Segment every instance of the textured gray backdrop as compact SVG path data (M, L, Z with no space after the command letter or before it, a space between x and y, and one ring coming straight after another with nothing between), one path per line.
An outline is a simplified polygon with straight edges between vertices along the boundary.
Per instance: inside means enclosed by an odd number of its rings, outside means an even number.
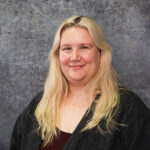
M107 38L113 49L113 64L119 75L121 81L139 95L147 106L150 107L150 31L150 0L73 0L0 0L0 150L8 150L8 146L10 138L11 131L15 120L36 93L42 89L47 74L48 66L47 57L52 44L54 35L59 25L64 19L73 15L86 15L91 17L97 21L101 26Z

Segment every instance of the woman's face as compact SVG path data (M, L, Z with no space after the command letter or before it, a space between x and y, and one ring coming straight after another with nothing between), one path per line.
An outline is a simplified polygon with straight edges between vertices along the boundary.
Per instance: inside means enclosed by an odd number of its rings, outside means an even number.
M62 71L67 79L68 79L69 83L77 84L82 83L82 84L86 84L91 80L98 70L99 69L100 61L100 52L97 48L89 34L87 30L83 28L79 27L71 27L62 32L60 43L59 56L60 65L62 70Z

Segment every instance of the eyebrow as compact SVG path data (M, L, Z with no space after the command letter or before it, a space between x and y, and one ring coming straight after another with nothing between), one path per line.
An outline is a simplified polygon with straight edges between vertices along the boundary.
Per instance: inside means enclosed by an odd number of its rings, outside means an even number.
M60 45L60 47L69 46L71 45L69 44L64 44Z
M89 45L87 46L93 47L93 44L89 43L82 43L78 45ZM60 45L61 49L62 47L71 46L71 44L64 44Z

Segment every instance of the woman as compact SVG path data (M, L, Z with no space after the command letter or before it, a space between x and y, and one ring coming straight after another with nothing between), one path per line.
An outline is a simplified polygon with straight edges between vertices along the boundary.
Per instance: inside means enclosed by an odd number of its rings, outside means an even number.
M107 42L98 24L88 17L82 16L74 16L64 21L56 33L52 49L50 53L50 70L45 85L44 91L38 94L24 111L18 118L15 124L11 139L10 150L54 150L58 149L69 150L148 150L150 146L149 143L150 135L149 131L150 125L150 113L148 109L136 95L127 89L120 87L117 81L116 74L111 64L112 54L111 48Z

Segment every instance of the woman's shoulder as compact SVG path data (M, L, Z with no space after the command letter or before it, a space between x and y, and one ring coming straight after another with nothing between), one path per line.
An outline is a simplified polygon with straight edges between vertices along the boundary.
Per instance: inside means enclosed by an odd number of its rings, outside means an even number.
M19 120L23 120L24 121L28 119L34 118L34 114L35 110L43 95L43 91L41 91L37 93L29 103L18 117L16 122L19 122Z
M37 93L29 103L25 109L24 109L23 113L33 115L37 106L39 103L43 95L43 91L41 91Z
M141 107L139 108L143 107L148 109L146 105L145 105L143 101L136 93L129 89L125 88L124 89L120 89L120 105L127 106L128 108L131 107Z
M28 103L27 109L30 109L31 111L36 109L36 108L40 101L43 95L43 91L41 91L37 93L33 98L29 104Z
M127 119L129 119L128 117L132 118L132 119L135 118L133 119L142 118L140 119L146 118L144 119L149 118L150 120L150 111L149 109L144 103L139 96L132 91L126 88L120 90L120 95L119 112L120 116L125 117L127 117Z
M10 145L10 149L18 149L19 146L20 148L21 141L23 136L27 136L29 132L30 133L35 133L33 132L37 127L37 123L34 113L36 108L42 97L43 93L43 91L39 92L38 92L35 97L34 97L23 111L17 118L14 125L12 133ZM24 140L26 140L25 138Z

